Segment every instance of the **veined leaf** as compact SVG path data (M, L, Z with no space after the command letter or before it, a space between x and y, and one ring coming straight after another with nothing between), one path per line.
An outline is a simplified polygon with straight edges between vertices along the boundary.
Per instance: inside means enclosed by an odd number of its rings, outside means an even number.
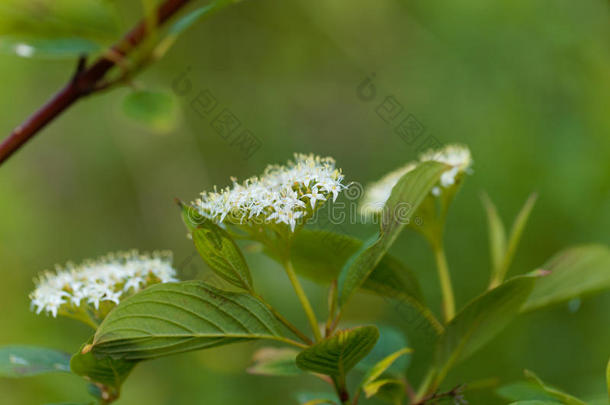
M254 354L253 359L254 363L247 371L251 374L271 376L294 376L303 374L303 371L296 366L296 356L298 355L298 351L290 348L277 348L267 347L259 350Z
M165 283L152 286L121 302L105 319L96 332L92 345L92 353L99 355L105 355L128 360L141 360L250 340L263 339L294 343L283 335L284 330L266 306L248 294L229 292L218 289L200 281L189 281L178 283Z
M503 222L499 215L495 206L487 194L485 193L480 196L487 215L490 248L492 267L492 279L495 279L500 270L506 251L506 233Z
M291 249L291 259L298 274L321 284L327 284L337 278L342 268L350 257L356 253L364 244L361 240L345 235L327 231L302 229L296 236ZM361 287L365 291L386 298L392 299L405 304L414 310L421 319L417 319L417 324L437 335L442 332L443 327L435 317L425 305L419 284L413 272L393 256L386 254L379 262Z
M546 264L542 266L542 270L550 271L550 274L538 281L523 310L527 311L537 309L582 295L610 288L610 251L606 245L584 245L563 250L551 258Z
M210 220L203 218L201 222L196 228L192 230L192 237L196 248L203 259L214 272L223 279L236 286L248 291L252 291L252 278L249 268L241 251L237 245L228 233Z
M437 380L441 381L452 366L474 353L506 327L511 320L518 314L521 307L527 299L533 289L536 277L532 275L526 275L513 278L495 288L484 293L467 304L448 324L446 330L439 343L437 355L437 363L439 371Z
M585 405L587 404L583 401L560 390L557 389L546 384L537 376L532 372L528 370L525 370L525 374L526 378L539 386L540 388L553 397L557 399L562 403L566 405Z
M0 377L25 377L48 373L59 372L70 372L70 355L66 353L56 350L33 346L19 345L12 345L0 347Z
M409 222L421 203L428 195L448 166L435 162L425 162L403 176L394 187L390 196L385 205L382 215L379 235L366 244L350 258L343 268L339 277L339 306L344 306L354 292L362 285L382 259L402 230Z
M375 344L379 336L378 329L374 326L364 326L351 329L343 330L330 337L326 338L301 352L297 357L297 365L302 369L327 375L343 377L361 360L368 354Z
M122 384L128 376L137 362L120 359L113 359L109 357L97 356L89 351L90 345L86 343L79 352L73 355L70 361L70 367L72 372L85 378L93 383L100 391L102 398L106 399L119 397Z

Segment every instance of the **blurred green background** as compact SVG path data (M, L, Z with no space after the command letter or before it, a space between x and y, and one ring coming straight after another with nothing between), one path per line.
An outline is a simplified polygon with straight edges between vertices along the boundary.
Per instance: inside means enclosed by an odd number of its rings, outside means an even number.
M200 191L261 172L267 163L286 161L295 151L334 156L349 181L368 183L418 155L418 146L403 141L375 110L390 95L425 127L424 138L470 145L476 166L451 209L446 244L459 306L487 286L489 261L485 218L478 195L486 189L508 224L532 190L540 195L512 269L513 274L532 270L563 247L584 242L610 242L610 23L606 0L493 2L470 0L455 2L412 0L355 1L247 0L226 10L187 32L166 57L135 80L140 89L171 90L173 81L187 70L193 91L174 98L180 115L173 130L152 132L124 116L121 106L130 89L122 88L79 102L0 168L0 344L30 343L74 352L92 331L70 320L35 316L29 309L28 293L33 289L32 276L52 265L131 248L173 250L182 278L205 278L210 274L187 238L173 197L192 201ZM451 373L446 386L494 376L504 383L521 379L524 367L535 371L544 379L584 398L604 395L604 370L610 351L610 293L583 299L576 312L564 305L518 318L502 335ZM140 364L126 383L120 404L296 404L292 392L326 389L314 379L265 378L244 373L256 344L243 344L184 355ZM7 134L70 78L75 61L26 59L1 55L0 133ZM86 386L77 376L53 375L20 380L0 379L0 404L26 404L87 400ZM240 149L218 135L190 105L194 95L206 89L217 98L220 108L228 108L260 141L260 148L248 159ZM275 263L254 253L247 253L258 287L280 310L306 328L306 321L283 272ZM439 292L431 255L421 237L405 231L392 250L417 272L428 300L438 313ZM392 307L380 300L363 296L351 306L346 321L401 324ZM119 5L122 32L140 15L138 1ZM504 403L489 390L466 396L473 405ZM373 74L376 93L372 102L358 97L358 85ZM325 309L325 288L304 282L321 314ZM374 232L373 225L345 223L340 230L360 237Z

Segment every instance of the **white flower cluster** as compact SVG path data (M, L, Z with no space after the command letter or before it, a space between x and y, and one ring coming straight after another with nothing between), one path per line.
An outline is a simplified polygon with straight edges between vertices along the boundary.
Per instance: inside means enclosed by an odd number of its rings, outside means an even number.
M439 150L431 150L421 155L419 160L420 162L431 161L437 161L451 166L451 168L442 174L440 180L440 185L433 188L431 192L436 196L440 196L443 188L448 188L454 184L459 173L468 172L472 164L471 152L466 146L454 144L455 145L449 145ZM366 189L360 204L360 210L361 214L370 217L381 212L386 202L390 196L393 188L403 175L413 170L417 167L417 162L410 162L404 166L389 173L379 180L369 185Z
M176 272L172 266L172 257L171 252L154 252L150 254L140 254L134 251L109 254L96 260L88 260L79 265L68 263L64 268L57 266L55 272L45 271L35 282L37 287L30 295L31 303L37 314L44 311L56 317L59 310L63 305L77 307L82 304L91 305L98 311L101 301L110 301L118 304L121 299L138 291L153 283L179 281L175 278Z
M201 198L193 203L201 215L218 223L225 221L236 224L253 223L282 223L288 225L294 232L297 220L309 212L313 212L319 202L323 203L331 196L334 202L339 193L348 187L343 182L344 177L340 170L336 169L334 159L327 157L323 158L312 154L295 154L294 161L290 161L285 165L271 165L266 168L262 176L249 178L240 185L233 177L233 186L219 191L205 192L201 193Z

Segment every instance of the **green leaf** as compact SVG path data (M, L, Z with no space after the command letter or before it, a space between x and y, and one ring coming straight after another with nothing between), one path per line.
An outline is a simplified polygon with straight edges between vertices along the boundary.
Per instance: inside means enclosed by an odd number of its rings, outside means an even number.
M322 284L328 284L337 277L348 259L353 255L363 246L363 242L358 239L345 235L327 231L302 229L295 237L291 250L291 259L297 273L302 276ZM434 334L441 334L443 327L423 302L423 296L415 274L392 255L386 254L379 262L361 287L365 291L386 298L392 299L413 308L419 318L409 323L419 325ZM268 254L273 255L268 251L264 251Z
M264 339L293 343L283 335L283 330L276 319L264 304L247 294L223 291L200 281L189 281L178 283L167 283L154 285L123 301L107 316L98 329L93 340L92 353L100 355L105 355L132 360L142 360L251 340Z
M382 360L374 366L367 372L362 381L361 385L364 389L365 393L367 389L367 385L372 384L376 380L391 367L394 362L400 357L412 352L413 350L407 347L405 347L391 354Z
M490 248L492 267L492 279L498 277L506 251L506 232L502 221L495 206L487 194L484 193L480 196L487 215Z
M340 331L333 336L326 338L301 352L297 357L296 363L301 369L327 375L343 377L361 360L369 353L375 344L379 336L379 330L374 326L364 326Z
M101 45L107 43L116 36L118 31L117 16L114 8L104 1L98 0L41 0L34 2L15 0L4 0L0 7L0 52L11 53L24 57L51 57L56 58L73 57L99 50Z
M509 268L520 241L521 237L537 199L537 193L532 193L518 214L513 224L509 237L503 264L503 270L505 275Z
M379 379L366 384L363 388L366 398L370 398L373 396L377 395L388 400L393 403L400 404L405 391L405 383L401 380L393 378L388 378L386 379Z
M509 405L556 405L560 403L554 401L538 400L526 400L522 401L513 402Z
M111 398L115 399L119 397L122 384L128 376L137 362L120 359L114 359L104 356L98 356L90 352L91 344L84 344L80 351L72 356L70 363L70 367L72 372L85 378L93 383L100 390L101 398L105 400Z
M33 346L20 345L0 346L0 377L25 377L48 373L59 372L70 372L70 368L69 363L70 359L70 355L61 351Z
M217 225L208 219L202 218L201 224L192 230L192 237L196 248L199 253L208 266L219 276L233 285L248 291L252 291L253 287L251 274L249 268L241 251L237 245L228 233Z
M566 405L586 405L586 403L577 398L570 395L562 391L550 386L546 384L537 376L532 372L528 370L525 370L525 375L528 380L536 384L543 390L550 395L558 400L562 403Z
M403 176L394 187L391 194L386 203L382 215L380 229L378 236L370 240L362 246L360 250L353 255L343 268L339 277L339 306L344 306L355 291L362 285L382 259L402 230L409 222L421 203L429 194L431 190L439 180L442 173L447 170L447 166L436 162L425 162Z
M298 355L298 351L290 348L277 348L268 347L258 350L253 357L254 364L247 370L250 374L272 376L294 376L303 374L303 371L296 366L296 356Z
M554 256L541 267L542 271L547 271L551 273L538 281L530 297L523 308L524 311L535 310L553 304L566 301L572 298L610 288L610 251L606 245L584 245L570 248L560 252Z
M437 357L437 364L439 372L436 380L441 381L453 365L473 354L505 328L512 319L518 314L521 307L527 299L533 289L536 279L535 275L526 275L513 278L491 290L487 291L467 304L450 322L447 326L446 331L439 342Z
M178 113L176 102L173 95L169 92L161 91L140 90L131 92L125 97L122 107L123 111L127 117L149 129L161 133L165 133L174 129L177 123Z
M529 381L517 381L503 386L497 389L496 393L503 398L512 401L539 400L550 400L554 399L537 385Z

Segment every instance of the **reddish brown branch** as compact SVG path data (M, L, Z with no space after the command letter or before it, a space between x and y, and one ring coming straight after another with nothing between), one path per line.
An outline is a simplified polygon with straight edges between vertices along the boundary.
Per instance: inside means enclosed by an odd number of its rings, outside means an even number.
M24 144L43 128L79 99L97 90L97 86L109 70L115 66L115 62L103 55L86 69L84 65L84 58L80 58L78 67L72 79L45 104L12 132L0 145L0 165L6 160ZM141 44L147 35L147 20L142 20L129 32L125 35L121 41L112 46L109 51L116 55L126 56L131 50ZM157 24L162 25L191 0L166 0L159 7L157 11Z

